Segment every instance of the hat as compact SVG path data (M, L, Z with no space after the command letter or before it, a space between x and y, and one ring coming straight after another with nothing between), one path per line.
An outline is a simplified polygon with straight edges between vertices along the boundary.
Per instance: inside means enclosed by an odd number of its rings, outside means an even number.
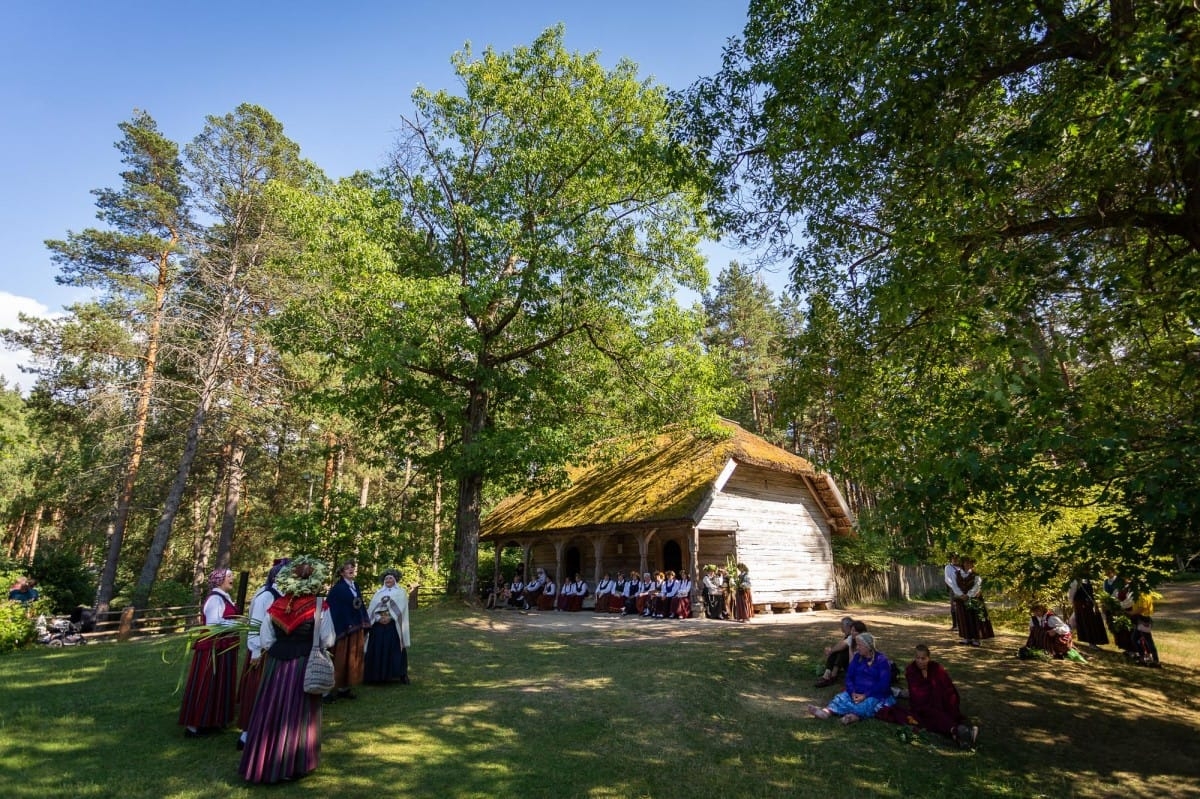
M401 576L400 571L394 568L389 568L380 576L381 584L385 583L387 576L391 575L399 584Z

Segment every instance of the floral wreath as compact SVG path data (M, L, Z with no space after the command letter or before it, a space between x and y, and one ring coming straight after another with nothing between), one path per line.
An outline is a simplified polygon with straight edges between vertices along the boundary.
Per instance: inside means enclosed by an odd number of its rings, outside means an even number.
M275 580L275 587L285 595L306 596L319 594L328 584L329 568L325 563L311 556L302 555L295 558L281 570Z

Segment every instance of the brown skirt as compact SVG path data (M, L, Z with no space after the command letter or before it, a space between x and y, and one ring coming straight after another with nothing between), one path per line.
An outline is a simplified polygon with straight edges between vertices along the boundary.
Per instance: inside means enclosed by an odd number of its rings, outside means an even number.
M330 652L334 663L335 685L335 690L346 690L353 686L362 684L364 673L364 632L362 628L348 633L338 639Z

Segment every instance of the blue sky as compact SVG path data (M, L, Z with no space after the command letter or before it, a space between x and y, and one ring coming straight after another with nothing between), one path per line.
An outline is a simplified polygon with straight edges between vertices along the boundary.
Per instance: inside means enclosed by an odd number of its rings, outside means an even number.
M0 18L0 106L6 110L0 126L0 179L5 187L0 216L0 327L16 326L16 312L52 313L81 295L58 284L43 241L96 224L93 189L119 186L120 157L113 145L120 135L117 125L139 108L150 112L165 135L183 145L201 131L205 116L229 113L242 101L260 104L278 118L305 155L333 178L383 165L414 87L458 90L448 59L468 41L477 52L490 45L501 51L532 41L544 28L563 22L570 50L597 51L606 65L626 56L657 82L678 89L718 69L725 40L742 32L747 0L468 1L314 2L307 0L213 0L191 3L156 0L60 1L13 0ZM23 355L0 350L0 374L27 387L31 380L15 369ZM715 246L708 249L713 277L737 253ZM778 275L767 279L778 290Z

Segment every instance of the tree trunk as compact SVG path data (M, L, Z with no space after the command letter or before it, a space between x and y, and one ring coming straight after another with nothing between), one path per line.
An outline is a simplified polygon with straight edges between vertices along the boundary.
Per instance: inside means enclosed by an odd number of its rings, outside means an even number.
M230 568L232 542L235 531L237 514L244 478L244 461L246 453L246 438L238 431L233 434L227 448L229 459L227 469L228 476L220 535L217 548L216 567L223 568Z
M477 602L477 567L481 509L484 479L482 471L476 466L470 466L459 479L456 518L455 560L452 571L453 587L462 598L471 603ZM489 393L476 385L471 387L466 421L463 428L463 450L468 458L487 422Z
M156 369L162 326L166 310L166 298L170 280L170 257L179 235L172 235L170 240L171 248L159 254L158 273L155 289L155 308L148 333L142 378L139 384L134 416L134 423L129 457L126 462L122 484L112 516L113 521L105 564L100 577L95 606L97 614L107 612L114 592L117 568L132 503L134 490L144 451L145 432L148 422L150 404L157 375Z
M442 518L444 478L440 468L434 473L433 524L432 561L434 569L440 569L441 565ZM440 453L445 443L445 434L444 430L439 430L437 436L437 447Z
M32 515L28 533L18 550L17 559L23 562L31 562L35 556L38 545L42 517L45 509L44 504L39 504Z
M206 367L207 376L202 383L198 402L187 432L184 450L181 455L176 474L164 504L163 510L155 529L147 556L133 594L133 607L140 609L145 608L158 573L183 496L198 449L208 410L216 392L218 367L223 359L224 347L217 343L209 357Z
M194 563L192 583L194 599L199 602L207 590L206 574L211 555L219 509L219 502L225 483L225 466L228 460L227 452L223 451L217 467L217 472L208 506L203 531L194 548Z

